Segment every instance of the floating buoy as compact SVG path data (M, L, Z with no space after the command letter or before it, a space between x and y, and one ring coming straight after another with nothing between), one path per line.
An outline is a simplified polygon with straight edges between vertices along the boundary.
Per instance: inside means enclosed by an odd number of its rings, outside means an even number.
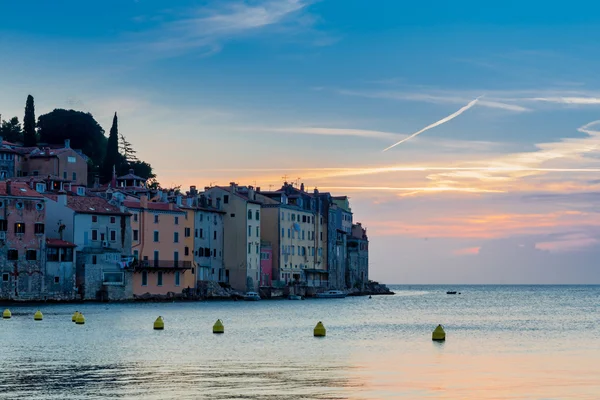
M38 310L34 315L34 320L39 321L43 319L43 314Z
M78 312L77 315L76 320L76 324L84 324L85 322L85 318L83 314Z
M446 335L444 330L442 326L440 325L438 325L435 329L432 334L432 340L435 341L445 341L445 337Z
M12 315L12 314L9 309L5 309L3 313L3 318L6 319L10 319Z
M154 329L157 330L163 330L164 328L164 321L162 317L160 316L155 320L154 325Z
M77 318L77 317L79 313L80 312L76 311L75 312L72 317L72 322L76 322Z
M317 337L322 337L326 336L326 329L320 320L315 327L314 330L314 336Z
M224 333L224 326L221 320L219 319L218 319L213 326L213 333L217 334L221 334Z

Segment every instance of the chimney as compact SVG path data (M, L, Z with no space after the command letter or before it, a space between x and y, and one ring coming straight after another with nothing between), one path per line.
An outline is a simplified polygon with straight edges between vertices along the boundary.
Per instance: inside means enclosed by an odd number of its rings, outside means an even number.
M305 190L304 183L302 183L301 182L300 191L304 192Z
M65 139L64 143L64 147L66 148L70 148L70 139Z
M191 197L187 197L186 199L186 203L187 207L192 207L193 205L193 198Z
M179 193L176 197L176 203L178 207L181 207L182 205L182 195L180 194Z
M10 179L6 181L6 194L8 195L12 195L12 182Z
M317 188L315 186L314 190L314 194L317 195L319 194L319 192Z
M201 195L200 198L200 207L204 207L203 208L207 207L207 200L205 195Z
M231 193L236 193L237 191L237 184L234 182L230 182Z
M140 205L142 209L146 209L148 206L148 194L146 193L144 193L140 195Z
M256 190L256 192L261 192L261 188L259 187L257 187Z
M197 189L195 185L194 186L190 186L190 195L194 196L197 195Z
M67 195L65 194L59 194L57 197L57 201L59 205L67 206Z
M93 187L95 188L99 188L100 186L100 182L99 178L100 179L98 175L97 174L94 178L94 183Z
M255 200L255 191L251 185L248 189L248 198L251 200Z

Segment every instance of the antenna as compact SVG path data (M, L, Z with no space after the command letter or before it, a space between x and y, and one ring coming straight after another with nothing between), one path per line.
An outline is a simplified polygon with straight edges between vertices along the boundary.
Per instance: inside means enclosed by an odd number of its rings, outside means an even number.
M271 191L273 186L272 184L267 185L269 186L269 191Z
M299 176L296 180L296 186L299 187L300 185L301 176L300 178Z
M283 182L287 182L288 175L287 174L282 177L282 179L285 181Z

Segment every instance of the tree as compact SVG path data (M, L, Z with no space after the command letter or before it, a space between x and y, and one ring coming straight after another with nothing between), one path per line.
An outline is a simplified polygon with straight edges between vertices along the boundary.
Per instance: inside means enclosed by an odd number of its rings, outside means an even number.
M107 141L102 128L90 113L85 113L80 111L60 109L56 109L49 113L42 115L38 118L38 126L40 137L40 142L50 144L64 144L65 139L70 139L72 148L79 149L90 158L91 170L94 170L103 164L104 157Z
M112 125L107 143L106 150L101 176L105 182L109 182L112 178L113 168L121 167L121 159L119 152L119 144L118 123L118 119L116 111L115 113Z
M133 147L131 143L127 141L124 135L120 133L119 151L124 158L127 164L130 164L139 160L136 155L137 151Z
M33 96L28 95L25 108L24 122L23 126L24 146L27 147L31 147L36 146L37 142L35 113L34 100Z
M10 142L17 142L22 141L23 135L20 123L18 117L14 117L9 120L1 121L0 128L0 136L2 136L3 140Z

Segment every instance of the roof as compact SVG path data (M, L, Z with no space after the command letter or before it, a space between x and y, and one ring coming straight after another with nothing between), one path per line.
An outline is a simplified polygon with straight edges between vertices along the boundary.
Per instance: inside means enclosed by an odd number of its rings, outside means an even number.
M91 197L67 195L67 207L71 209L77 213L86 214L122 215L130 215L129 213L120 211L120 208L111 204L106 200L100 197L92 196ZM54 201L58 201L58 195L54 194L44 194L44 196Z
M147 209L151 210L162 211L168 211L183 212L183 210L172 203L156 202L147 202ZM142 209L140 201L136 201L124 201L124 205L129 208L133 208Z
M22 155L26 155L36 150L38 150L38 147L20 147L18 146L14 148L15 152L16 152Z
M231 187L215 186L215 187L220 189L237 196L248 202L256 204L261 204L261 202L255 200L251 200L245 193L241 193L236 191L232 192Z
M144 181L148 180L144 178L136 175L130 172L130 173L127 174L116 178L118 180L140 180Z
M10 179L16 182L38 182L55 181L66 182L68 183L73 181L71 180L62 178L55 175L28 175L30 176L16 177Z
M36 191L31 189L25 182L17 182L8 180L8 181L0 181L0 196L28 197L35 198L44 198L41 194ZM10 181L11 193L9 195L7 192L7 185Z
M70 242L59 239L53 239L47 238L46 241L46 245L49 247L76 247L76 245Z

